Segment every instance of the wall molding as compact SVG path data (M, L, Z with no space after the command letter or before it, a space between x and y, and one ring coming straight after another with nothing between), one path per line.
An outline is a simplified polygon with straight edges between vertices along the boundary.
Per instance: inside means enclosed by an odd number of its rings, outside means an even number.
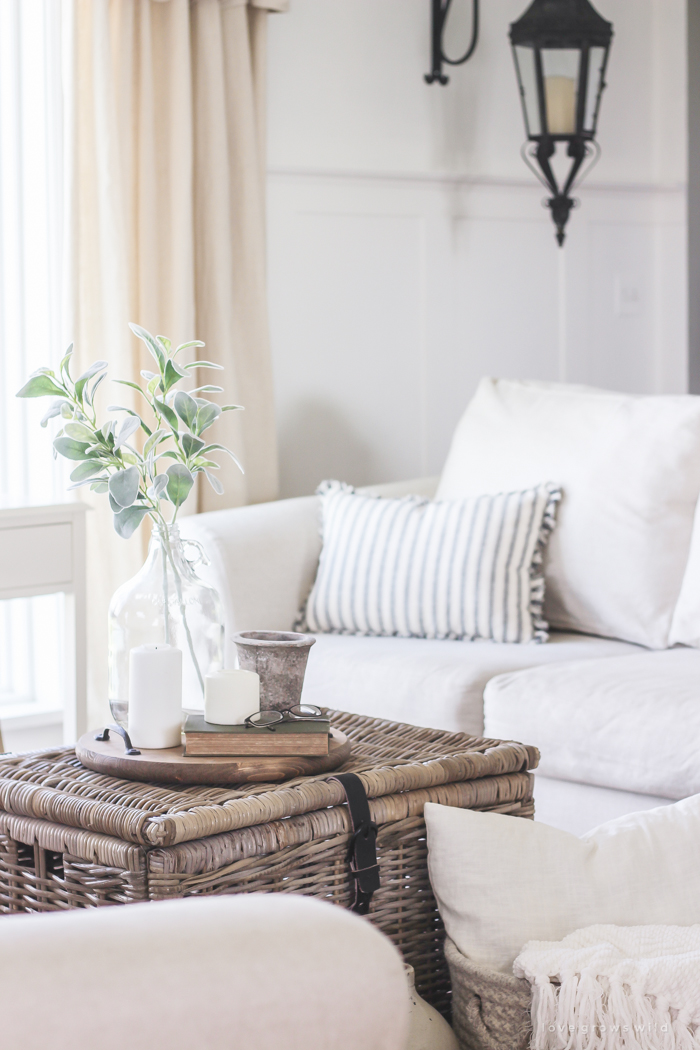
M268 185L270 311L283 495L311 493L323 477L340 477L359 485L440 471L454 428L478 380L486 374L573 382L639 393L679 393L686 390L685 186L583 183L583 206L574 217L564 251L557 248L550 216L542 206L543 190L534 179L506 180L460 174L272 168Z
M407 172L376 170L329 169L313 167L268 166L267 177L274 179L313 179L373 183L398 183L412 185L431 185L436 187L453 186L518 189L542 188L534 178L510 178L462 173L421 171ZM609 194L669 194L686 195L688 187L686 183L616 183L591 180L583 182L578 189Z

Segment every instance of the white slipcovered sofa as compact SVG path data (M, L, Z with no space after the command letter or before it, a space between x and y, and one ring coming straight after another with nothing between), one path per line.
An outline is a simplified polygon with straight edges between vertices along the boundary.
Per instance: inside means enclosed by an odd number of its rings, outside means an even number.
M381 497L414 494L443 499L519 489L548 480L562 484L563 494L556 527L544 558L547 583L545 615L553 628L545 644L496 644L487 640L464 641L320 634L310 654L304 689L305 701L415 724L525 741L541 747L542 762L535 792L539 818L580 833L611 817L675 800L700 789L696 758L700 741L700 583L700 526L694 531L695 510L700 490L700 397L635 397L556 384L484 380L458 426L442 476L361 490ZM318 497L310 496L195 516L182 521L182 533L201 542L211 561L206 572L224 600L227 634L246 629L291 630L314 582L321 549ZM235 665L233 646L228 642L227 665Z

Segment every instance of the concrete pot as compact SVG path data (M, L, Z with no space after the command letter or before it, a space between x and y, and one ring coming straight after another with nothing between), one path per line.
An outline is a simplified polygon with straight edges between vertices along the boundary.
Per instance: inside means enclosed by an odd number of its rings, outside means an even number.
M419 996L415 988L415 976L414 969L410 964L405 964L410 1006L410 1015L409 1032L406 1050L459 1050L459 1044L451 1027L438 1011Z
M261 710L285 710L300 703L309 650L316 640L312 635L289 632L259 631L246 631L233 634L233 640L237 648L240 668L257 672L260 677L260 700Z

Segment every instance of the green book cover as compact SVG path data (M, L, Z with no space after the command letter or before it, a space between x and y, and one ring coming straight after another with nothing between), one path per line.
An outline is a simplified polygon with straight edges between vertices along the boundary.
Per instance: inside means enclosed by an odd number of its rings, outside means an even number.
M222 725L206 722L202 714L188 713L185 718L184 733L216 733L258 735L271 733L294 734L317 733L328 734L330 730L330 723L328 719L318 720L298 720L279 722L270 727L262 727L242 725Z

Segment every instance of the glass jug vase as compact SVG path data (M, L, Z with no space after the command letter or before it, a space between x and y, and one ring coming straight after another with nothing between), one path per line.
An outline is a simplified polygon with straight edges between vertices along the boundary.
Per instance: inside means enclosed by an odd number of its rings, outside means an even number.
M223 669L224 633L223 608L218 592L196 576L195 565L208 564L201 546L194 541L181 538L177 525L153 526L147 558L140 571L114 593L109 606L109 701L113 719L126 729L128 724L129 682L129 652L134 647L151 643L166 643L181 649L183 670L182 695L184 711L199 711L203 709L205 674ZM192 555L186 558L185 549Z

